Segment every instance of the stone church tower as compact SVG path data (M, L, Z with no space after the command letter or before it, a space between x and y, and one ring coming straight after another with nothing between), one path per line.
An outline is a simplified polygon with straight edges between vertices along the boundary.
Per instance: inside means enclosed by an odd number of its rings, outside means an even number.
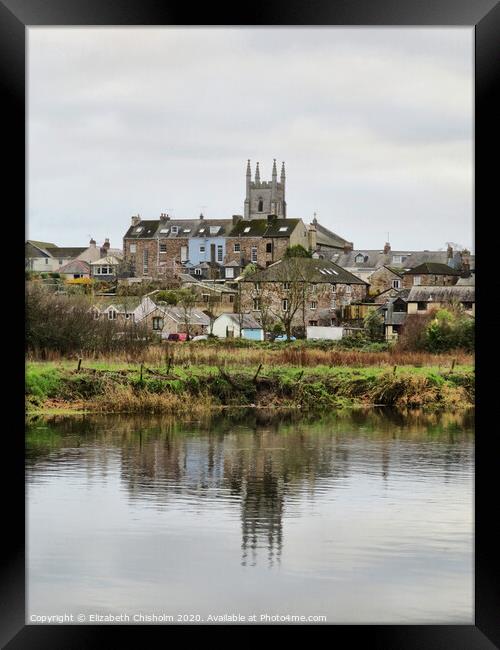
M244 219L257 219L266 218L267 215L274 214L281 218L286 218L285 185L285 170L284 161L282 164L280 182L277 181L276 159L273 160L272 181L260 181L259 163L256 164L255 177L254 181L251 180L251 172L250 161L248 159L246 175L246 196L244 204Z

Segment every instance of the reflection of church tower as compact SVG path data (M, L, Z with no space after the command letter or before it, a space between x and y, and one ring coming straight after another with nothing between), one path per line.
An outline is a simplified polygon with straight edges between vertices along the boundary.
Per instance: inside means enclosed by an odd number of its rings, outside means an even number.
M250 160L248 160L246 174L246 196L244 204L244 215L245 219L251 219L266 218L267 215L274 214L282 218L286 218L285 185L285 170L284 161L282 164L280 182L277 179L277 175L276 160L273 161L272 176L272 181L261 181L260 176L259 163L256 164L255 177L254 181L251 180L251 171Z
M245 482L245 487L242 497L242 565L247 566L249 549L251 553L251 564L255 566L257 557L257 547L266 546L268 553L268 559L271 566L276 558L279 563L282 549L282 523L284 500L283 484L273 470L272 461L268 457L261 472L248 476Z

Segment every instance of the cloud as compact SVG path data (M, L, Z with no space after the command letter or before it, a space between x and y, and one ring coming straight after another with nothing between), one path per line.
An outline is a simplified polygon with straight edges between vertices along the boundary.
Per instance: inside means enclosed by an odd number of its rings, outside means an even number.
M100 240L107 236L118 246L134 212L150 218L173 207L175 216L195 217L204 204L207 217L226 217L243 211L245 159L260 160L263 177L269 176L273 157L287 162L287 199L290 215L309 219L316 210L321 222L361 247L379 247L390 230L393 247L437 248L450 239L472 245L472 209L473 29L401 28L29 28L28 140L29 202L28 232L31 237L71 245L85 244L89 233Z

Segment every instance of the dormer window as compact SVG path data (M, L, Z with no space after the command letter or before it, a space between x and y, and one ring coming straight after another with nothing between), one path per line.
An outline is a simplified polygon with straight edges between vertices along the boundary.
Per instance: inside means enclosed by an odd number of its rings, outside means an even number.
M358 254L355 258L355 263L358 264L363 263L364 261L364 255L360 254Z
M116 320L117 316L117 314L116 310L112 309L111 308L108 312L108 319L111 320Z
M176 226L172 226L171 229L171 233L173 234L177 234L178 232L178 227Z
M220 226L210 226L209 231L210 229L210 234L214 235L218 233L220 230Z
M168 234L169 230L169 228L163 228L159 230L160 234Z

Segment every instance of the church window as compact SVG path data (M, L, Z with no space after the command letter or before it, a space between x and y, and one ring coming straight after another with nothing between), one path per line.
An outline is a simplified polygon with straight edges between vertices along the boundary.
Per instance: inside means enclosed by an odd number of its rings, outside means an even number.
M261 212L263 211L263 200L261 199L259 199L258 204L258 211Z

